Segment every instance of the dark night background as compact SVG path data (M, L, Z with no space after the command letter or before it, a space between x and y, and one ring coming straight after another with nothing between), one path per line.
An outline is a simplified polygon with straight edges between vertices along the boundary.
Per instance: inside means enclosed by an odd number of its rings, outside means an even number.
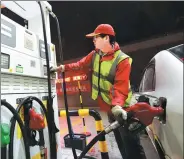
M63 49L64 56L64 60L69 60L75 58L81 57L86 55L94 48L91 39L84 38L87 33L93 32L97 25L104 23L108 23L112 25L115 29L117 42L122 46L151 38L160 36L165 35L172 32L184 31L184 2L180 1L168 1L149 1L147 2L129 1L75 1L48 1L52 5L52 9L58 18L60 24ZM11 11L5 8L1 10L3 14L15 20L20 24L24 26L24 19L11 12ZM58 42L55 22L52 17L50 17L52 41L56 46L56 50L58 50ZM56 62L60 62L58 57Z
M60 25L61 34L62 42L62 48L64 55L64 61L70 60L82 57L88 54L94 48L92 40L85 37L87 33L93 32L97 25L103 23L107 23L111 24L114 28L116 33L116 38L121 47L130 44L151 39L168 35L172 33L184 32L184 2L180 1L168 1L150 1L146 2L130 1L83 1L48 1L52 6L53 12L57 15ZM131 75L131 80L134 85L138 86L140 82L143 71L145 67L149 61L155 54L161 50L177 45L181 43L181 41L174 44L168 44L157 47L131 52L125 52L133 58L132 70ZM60 64L60 59L58 49L58 41L56 29L56 24L54 19L50 16L52 43L56 44L57 60L58 64ZM14 20L20 24L24 26L25 25L24 20L9 10L5 8L1 10L3 14Z
M66 1L61 2L53 1L48 2L52 5L53 12L57 15L60 23L62 40L64 56L64 60L68 60L74 58L81 57L87 55L93 48L93 44L91 39L85 39L85 34L91 32L95 29L98 24L104 23L108 23L112 25L115 29L117 42L122 46L123 45L162 35L172 32L178 31L183 29L183 25L180 19L184 16L184 2L130 2L132 1L127 2L123 1L119 2L103 1L76 2ZM51 26L52 42L57 45L57 38L55 21L51 17Z

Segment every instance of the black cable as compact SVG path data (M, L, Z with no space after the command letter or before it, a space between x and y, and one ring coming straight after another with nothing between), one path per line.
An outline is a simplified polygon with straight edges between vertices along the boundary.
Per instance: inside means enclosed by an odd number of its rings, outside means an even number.
M44 38L45 50L47 71L48 88L48 100L47 105L49 121L48 122L48 126L50 130L49 132L50 132L49 136L51 143L50 141L51 158L52 159L56 159L57 157L56 140L56 135L55 137L56 130L56 126L54 120L55 122L54 115L53 104L52 100L51 91L50 74L49 58L48 53L47 40L45 24L45 20L42 7L40 1L38 1L38 2L40 9L42 18L43 32Z
M66 112L67 122L69 133L69 137L70 135L71 142L73 142L73 133L74 135L72 128L71 122L69 114L68 104L67 97L66 87L65 76L65 72L62 72L62 76L63 80L62 86L64 97L65 108ZM55 20L56 22L58 39L59 45L60 59L62 66L64 62L63 59L63 54L62 47L61 36L59 22L57 16L52 12L48 9L49 12ZM72 147L72 151L73 153L74 159L77 159L77 156L76 151L74 147L74 144L71 143Z
M106 135L106 133L104 129L102 132L101 130L101 132L97 134L98 135L94 137L91 141L85 148L78 158L76 159L80 159L84 158L84 157L86 154L92 147L97 141L98 143L98 141L102 136Z
M42 109L46 118L47 124L48 122L48 116L47 111L44 105L40 99L36 97L32 96L29 96L25 98L18 104L16 111L19 115L19 113L24 104L28 102L30 100L35 100L37 103L38 101L38 103ZM14 117L11 119L10 135L10 139L9 150L8 149L9 153L9 159L13 159L13 149L14 133L16 121ZM50 130L48 129L49 134L50 134ZM50 138L49 139L50 141ZM27 141L28 143L28 140Z
M85 148L83 151L77 159L81 159L84 158L85 154L91 149L93 145L97 142L104 136L114 130L125 124L124 122L120 122L120 123L117 121L116 121L112 123L102 131L95 136ZM128 119L131 118L133 114L130 112L127 114L127 117Z
M30 159L30 152L28 140L29 140L26 133L25 127L20 117L17 112L8 102L1 100L1 106L4 106L10 110L14 117L17 121L20 127L22 133L25 149L26 159ZM11 155L10 153L9 155ZM12 154L13 156L13 153Z
M63 73L62 71L63 81L63 90L64 94L65 108L66 112L67 122L69 133L69 137L70 135L71 142L73 142L73 132L71 124L71 121L69 116L69 112L67 99L66 88L66 83L64 82L65 80L64 81L65 75L64 71ZM72 150L74 157L74 159L77 159L77 156L76 151L74 147L74 144L70 144L72 145Z
M13 154L14 150L13 152L14 147L13 149L14 141L14 134L16 121L15 117L12 117L11 121L10 132L10 137L9 150L8 148L9 154L9 159L13 159L14 158ZM21 107L23 101L17 106L16 112L19 114ZM23 100L28 100L30 97L27 97ZM28 143L28 140L27 141Z
M0 155L1 153L1 158L3 159L7 159L7 146L3 146L5 147L1 147L1 152Z

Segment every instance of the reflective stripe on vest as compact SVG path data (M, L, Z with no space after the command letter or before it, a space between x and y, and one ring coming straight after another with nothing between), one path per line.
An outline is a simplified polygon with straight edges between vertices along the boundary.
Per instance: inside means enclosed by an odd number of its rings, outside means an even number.
M120 62L125 59L129 57L129 61L130 65L132 63L132 59L127 55L119 50L114 53L114 58L111 60L101 62L100 75L100 79L98 79L99 75L99 63L100 57L98 53L94 53L94 55L92 59L93 68L92 81L92 99L96 100L98 96L100 89L100 93L102 98L107 104L111 105L111 99L110 95L114 96L114 87L113 89L114 80L116 72L116 68L119 63ZM132 92L130 88L130 81L129 83L129 92L128 97L125 102L125 105L123 106L129 106L130 101L132 96ZM99 83L99 87L101 88L98 88L98 80L100 80Z

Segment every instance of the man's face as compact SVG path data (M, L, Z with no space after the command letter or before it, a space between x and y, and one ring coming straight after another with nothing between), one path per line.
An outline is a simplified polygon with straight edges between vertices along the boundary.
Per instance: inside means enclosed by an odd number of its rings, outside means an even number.
M95 46L96 50L97 49L103 50L106 45L109 41L109 37L107 36L103 37L103 38L99 35L97 35L93 37L93 42Z

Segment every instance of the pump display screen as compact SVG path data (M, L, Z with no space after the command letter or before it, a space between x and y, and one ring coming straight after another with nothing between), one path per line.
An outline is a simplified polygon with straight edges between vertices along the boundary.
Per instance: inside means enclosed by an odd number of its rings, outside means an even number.
M8 69L9 69L10 59L10 55L2 53L1 54L1 68Z

